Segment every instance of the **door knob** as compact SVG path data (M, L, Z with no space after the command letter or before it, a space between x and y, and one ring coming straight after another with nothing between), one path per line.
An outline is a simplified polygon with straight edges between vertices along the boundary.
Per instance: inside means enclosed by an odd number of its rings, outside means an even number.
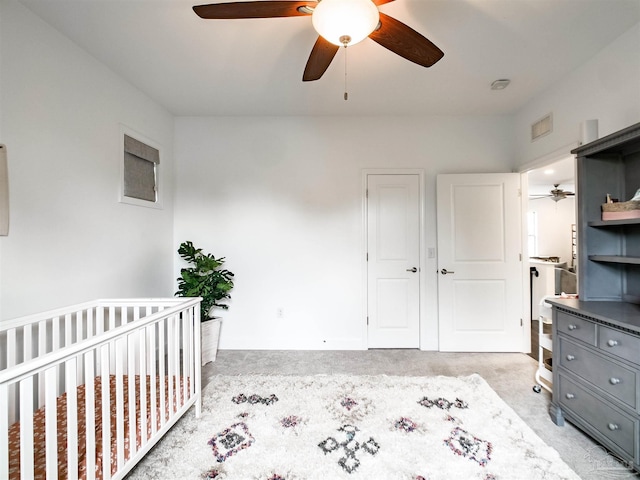
M442 268L444 269L441 269L440 273L443 275L449 274L453 274L456 272L450 271L446 270L448 269Z
M407 272L411 272L416 273L418 271L416 267L412 267L414 268L406 269Z

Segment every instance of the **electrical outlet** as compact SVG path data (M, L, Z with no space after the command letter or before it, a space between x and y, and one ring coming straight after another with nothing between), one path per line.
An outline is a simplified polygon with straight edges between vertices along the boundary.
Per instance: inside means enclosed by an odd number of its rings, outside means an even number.
M284 314L283 309L282 307L278 307L276 311L276 317L279 318L283 318Z
M429 247L428 250L428 258L435 258L435 248L431 247Z

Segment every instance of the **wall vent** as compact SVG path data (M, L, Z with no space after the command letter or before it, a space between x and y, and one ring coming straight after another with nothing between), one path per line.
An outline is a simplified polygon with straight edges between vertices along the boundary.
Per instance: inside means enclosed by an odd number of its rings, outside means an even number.
M531 125L531 141L533 141L552 132L553 128L553 123L552 114L550 113Z

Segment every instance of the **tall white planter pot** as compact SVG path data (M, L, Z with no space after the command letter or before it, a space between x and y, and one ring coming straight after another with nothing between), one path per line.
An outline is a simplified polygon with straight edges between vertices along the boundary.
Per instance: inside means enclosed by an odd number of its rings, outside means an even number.
M212 318L201 323L201 348L202 366L206 365L207 363L215 361L218 347L221 324L221 318Z

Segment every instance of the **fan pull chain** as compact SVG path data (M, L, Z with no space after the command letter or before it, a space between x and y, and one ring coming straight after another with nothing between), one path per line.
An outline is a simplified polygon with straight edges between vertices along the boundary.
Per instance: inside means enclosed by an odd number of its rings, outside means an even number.
M345 53L344 56L344 100L346 101L348 100L347 83L347 46L345 43L344 48Z

